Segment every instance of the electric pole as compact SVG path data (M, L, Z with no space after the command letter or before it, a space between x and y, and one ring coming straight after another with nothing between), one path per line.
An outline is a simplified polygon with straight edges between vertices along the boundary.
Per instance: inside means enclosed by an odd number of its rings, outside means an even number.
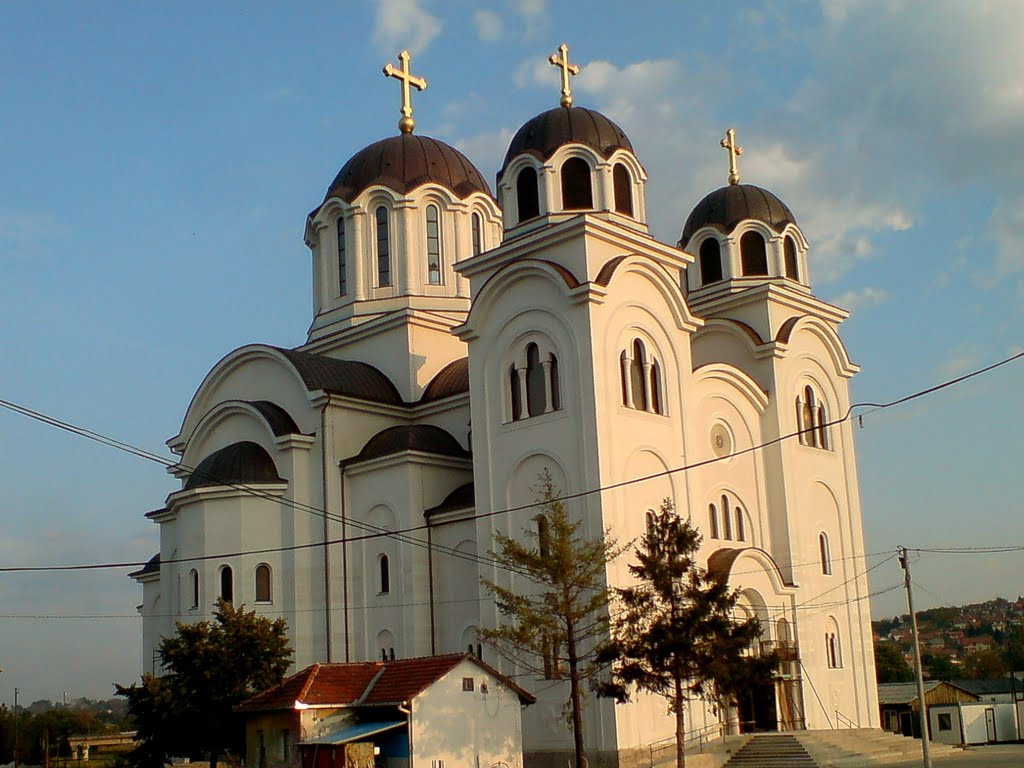
M18 705L18 700L19 690L16 686L14 689L14 768L19 768L19 728Z
M899 554L899 561L905 573L905 584L911 621L913 650L916 673L916 678L919 706L919 712L924 768L932 768L930 753L927 707L925 697L923 674L916 616L914 611L911 576L908 554L905 547L901 546L898 548Z

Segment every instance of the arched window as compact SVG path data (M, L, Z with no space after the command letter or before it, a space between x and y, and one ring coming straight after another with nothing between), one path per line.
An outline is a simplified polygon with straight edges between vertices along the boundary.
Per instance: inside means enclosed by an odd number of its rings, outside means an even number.
M632 217L634 215L632 195L632 180L629 171L623 163L618 163L614 166L613 173L614 203L616 212Z
M545 412L546 397L544 369L541 363L539 349L536 344L532 343L527 346L526 353L527 362L526 375L527 403L527 411L529 416L536 416Z
M479 213L473 213L471 218L472 226L472 255L475 256L480 254L483 250L482 219Z
M829 540L826 533L823 532L819 534L819 545L821 569L824 575L831 575L832 571Z
M720 539L720 529L717 509L714 504L709 504L709 511L710 535L711 539Z
M390 579L389 560L387 554L382 554L379 558L379 595L385 595L390 593Z
M272 574L270 566L265 564L261 564L256 567L255 574L255 599L257 603L268 603L272 602Z
M768 267L765 239L759 232L748 231L741 238L740 242L742 275L747 276L760 276L768 274Z
M560 388L558 362L557 357L553 354L550 355L549 375L551 391L551 410L561 410L561 405Z
M344 296L347 292L347 268L345 220L342 214L337 220L338 271L339 283L339 295Z
M746 530L743 509L738 506L734 509L735 515L735 523L736 541L746 541Z
M784 240L784 248L785 276L793 280L799 280L798 259L796 245L792 236L786 236Z
M511 413L513 422L523 418L522 405L522 387L519 372L513 363L509 369L509 376L511 403Z
M656 513L652 510L647 510L645 517L645 529L647 540L646 544L648 551L656 543L654 539L655 517Z
M828 416L823 402L816 396L812 387L808 385L804 389L801 396L797 400L797 418L800 444L830 450L830 443L828 429Z
M591 181L591 172L589 164L582 158L574 157L565 161L561 168L562 201L564 210L580 210L593 208L593 199Z
M539 554L542 558L546 558L550 556L550 541L549 524L545 515L538 515L536 518L538 534L538 548Z
M646 361L646 348L641 340L637 339L633 341L632 349L633 355L630 364L630 384L632 395L633 407L642 410L647 410L648 403L646 393L644 369Z
M428 285L438 285L442 284L441 273L441 247L440 216L438 206L430 204L426 209L426 232Z
M388 650L388 660L390 661L394 661L395 659L395 651L393 647L389 647Z
M231 567L226 565L221 568L220 575L220 597L227 602L233 602L233 576Z
M519 223L540 215L538 181L537 173L531 166L521 169L516 181L517 202Z
M830 617L828 623L825 635L825 639L827 662L828 668L835 669L842 668L843 664L840 638L839 636L838 625L834 618Z
M701 243L699 254L701 278L701 285L706 285L723 280L723 273L721 257L721 249L719 241L713 237L709 237Z
M728 496L722 494L721 503L724 527L724 538L727 540L733 540L733 530L732 519L729 513L730 508Z
M657 414L662 414L663 412L661 393L661 385L660 367L657 360L652 360L650 371L651 411Z
M376 209L375 215L376 225L376 238L378 279L377 283L379 287L387 287L391 285L391 270L388 211L386 207L381 206Z
M200 595L199 584L199 574L196 569L192 569L189 573L189 584L191 596L191 603L190 608L194 609L199 607L199 599Z

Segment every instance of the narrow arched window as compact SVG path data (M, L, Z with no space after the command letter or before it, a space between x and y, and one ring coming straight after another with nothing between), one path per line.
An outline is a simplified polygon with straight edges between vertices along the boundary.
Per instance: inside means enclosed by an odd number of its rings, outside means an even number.
M630 384L634 408L641 410L647 410L648 403L646 393L644 367L646 363L646 350L641 340L635 339L633 345L633 357L630 363Z
M617 163L614 167L613 172L613 180L615 211L622 214L633 217L634 216L632 194L632 180L629 172L625 165L621 163Z
M740 243L742 274L746 276L762 276L768 274L766 246L764 238L759 232L748 231L741 238Z
M472 256L478 255L483 251L482 219L479 213L473 213L471 218L472 226Z
M538 181L537 173L531 166L522 169L518 175L516 182L518 217L520 223L540 215Z
M701 278L701 285L706 285L723 280L723 274L720 243L713 237L709 237L701 243L699 254Z
M744 515L743 511L738 505L735 509L735 523L736 541L746 541L746 533Z
M817 447L824 449L829 449L828 431L827 427L828 423L824 404L818 404L815 415L815 443Z
M189 574L189 583L191 595L191 608L198 608L199 604L199 574L196 569L192 569Z
M428 205L426 209L426 228L427 262L428 285L441 285L441 245L440 220L439 210L436 205Z
M536 518L538 534L538 550L539 554L542 558L546 558L550 556L550 541L549 524L547 518L543 515L538 515Z
M709 511L710 535L711 539L720 539L720 530L717 509L714 504L709 504Z
M347 292L347 267L346 244L346 232L344 215L338 217L337 222L338 269L339 289L339 295L344 296Z
M526 347L527 368L526 373L527 405L527 412L529 416L536 416L545 412L546 398L544 369L541 363L539 349L536 344L532 343Z
M565 161L561 168L562 201L564 210L580 210L593 208L593 201L590 166L583 158L574 157Z
M382 554L379 558L379 594L385 595L390 593L390 579L389 560L387 554Z
M255 602L272 603L272 573L269 565L263 564L259 564L255 571Z
M388 660L390 661L394 661L395 659L395 651L393 647L389 647L388 650Z
M389 224L388 212L386 207L380 206L375 211L378 284L379 287L387 287L391 285L391 270Z
M784 240L784 248L785 276L793 280L799 280L798 259L796 245L792 236L786 236Z
M482 645L479 643L477 643L476 648L476 654L475 654L477 659L482 660Z
M220 573L220 597L227 602L233 602L233 576L231 566L222 566Z
M819 545L821 569L824 575L831 575L832 571L829 541L826 533L823 532L819 534Z
M522 388L519 373L514 364L509 367L509 376L511 403L511 412L512 420L516 421L522 418Z
M724 493L721 499L722 514L723 518L724 536L726 540L733 540L733 531L732 520L728 510L730 510L729 499Z
M663 414L660 367L657 360L653 360L651 365L650 374L651 410L657 414Z
M632 405L630 394L630 382L629 378L630 372L630 362L627 357L625 349L620 354L620 377L622 400L623 405L629 407Z
M646 524L645 529L647 541L643 543L649 552L657 543L654 538L655 534L655 514L654 510L647 510L645 517Z
M550 362L549 371L551 395L551 410L561 410L561 401L558 360L554 354L550 354Z
M798 399L798 412L799 420L800 442L805 445L813 446L815 441L815 427L814 422L815 400L814 393L811 387L807 386L804 390L802 399Z

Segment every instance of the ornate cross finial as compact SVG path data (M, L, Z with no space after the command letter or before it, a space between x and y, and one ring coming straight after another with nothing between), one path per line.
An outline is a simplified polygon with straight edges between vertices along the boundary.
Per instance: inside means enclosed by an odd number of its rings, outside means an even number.
M395 68L389 63L382 68L385 76L398 79L402 83L401 98L401 111L402 117L399 122L399 130L403 133L412 133L415 123L412 117L412 110L410 85L414 86L421 91L427 88L427 83L425 79L413 76L410 72L409 65L411 56L407 50L403 50L398 54L398 58L401 63L401 69Z
M721 147L726 149L729 153L730 163L730 173L728 178L729 184L734 185L739 183L740 179L738 171L737 157L742 154L743 148L737 145L735 139L735 130L731 128L727 130L726 135L720 142Z
M569 78L579 74L580 70L578 66L569 64L568 59L568 46L563 43L558 48L559 54L552 54L549 58L549 63L560 68L561 72L561 94L560 105L563 107L571 107L573 103L573 98L571 94L570 82Z

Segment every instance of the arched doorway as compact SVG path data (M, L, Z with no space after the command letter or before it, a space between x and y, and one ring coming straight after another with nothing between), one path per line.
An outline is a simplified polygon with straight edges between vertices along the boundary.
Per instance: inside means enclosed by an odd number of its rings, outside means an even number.
M740 733L779 731L779 713L777 703L778 702L775 679L752 684L737 695L737 715ZM770 644L772 627L765 602L759 591L747 588L741 592L736 606L737 618L742 621L755 616L761 623L761 636L752 649L752 653L761 653L762 644Z

